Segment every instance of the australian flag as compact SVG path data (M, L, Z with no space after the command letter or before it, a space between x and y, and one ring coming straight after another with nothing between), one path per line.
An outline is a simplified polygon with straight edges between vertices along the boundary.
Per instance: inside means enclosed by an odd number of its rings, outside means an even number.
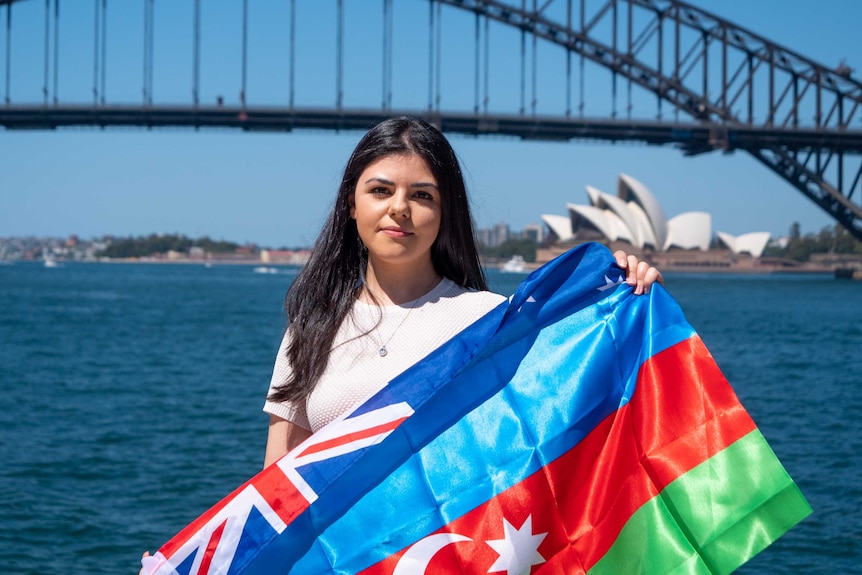
M588 244L564 254L530 275L512 297L395 379L360 406L329 425L235 491L144 560L144 573L166 575L312 573L366 574L479 573L729 573L811 512L676 304L659 285L647 296L635 296L604 246Z

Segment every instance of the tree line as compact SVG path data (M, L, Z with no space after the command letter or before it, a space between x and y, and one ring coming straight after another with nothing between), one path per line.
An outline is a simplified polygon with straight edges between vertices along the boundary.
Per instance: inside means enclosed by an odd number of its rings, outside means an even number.
M847 229L840 225L825 226L819 232L802 235L799 222L794 222L790 228L787 242L785 246L774 245L768 246L764 252L764 256L782 257L805 263L815 254L841 254L862 255L862 243L853 236Z
M774 243L766 248L762 256L786 258L801 262L807 262L812 255L829 253L838 254L862 255L862 243L854 237L841 225L826 226L818 232L802 234L799 223L795 222L791 225L786 243ZM193 239L181 234L151 234L147 236L113 239L108 247L97 255L101 257L118 258L134 258L147 257L172 251L188 254L192 247L199 247L205 252L215 254L233 253L242 246L238 243L222 240L213 240L208 237ZM511 239L494 248L480 244L480 253L483 258L503 260L508 259L515 255L520 255L528 262L535 262L538 243L528 239ZM719 247L716 239L711 247Z
M117 258L134 258L149 257L159 254L165 254L170 251L188 254L193 247L201 248L205 252L217 254L233 253L240 247L237 243L221 240L213 240L208 237L193 239L180 234L167 235L161 234L151 234L146 236L112 239L110 244L102 251L96 255L100 257Z

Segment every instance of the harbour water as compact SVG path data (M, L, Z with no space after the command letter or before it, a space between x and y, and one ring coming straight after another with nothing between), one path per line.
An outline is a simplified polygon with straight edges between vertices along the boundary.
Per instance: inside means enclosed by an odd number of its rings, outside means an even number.
M141 551L157 547L192 519L261 468L267 420L260 409L283 326L282 297L297 270L280 266L277 273L255 274L250 266L113 264L63 264L52 269L31 262L0 266L0 572L7 574L136 574ZM813 507L815 513L738 571L744 574L825 574L862 572L862 282L835 279L829 276L668 274L665 287L678 300L768 440ZM489 272L494 291L510 294L524 275Z

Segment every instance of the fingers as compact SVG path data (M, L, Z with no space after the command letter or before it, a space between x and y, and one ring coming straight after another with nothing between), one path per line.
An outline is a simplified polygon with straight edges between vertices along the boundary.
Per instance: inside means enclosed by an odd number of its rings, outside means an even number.
M644 261L639 261L637 257L633 255L628 255L622 250L618 250L613 254L617 265L625 272L625 280L627 284L633 287L633 294L638 295L649 293L651 286L656 282L663 284L663 277L659 270L648 263Z
M656 268L651 266L645 275L644 281L646 288L647 294L652 284L657 282L662 285L664 285L663 277L660 271Z

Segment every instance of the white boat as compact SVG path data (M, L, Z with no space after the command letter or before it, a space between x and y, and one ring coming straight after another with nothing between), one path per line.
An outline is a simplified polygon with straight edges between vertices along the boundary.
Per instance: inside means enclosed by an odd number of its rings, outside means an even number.
M275 274L280 273L278 269L274 267L262 266L258 266L253 269L253 273L268 274Z
M52 268L57 267L59 265L57 261L51 256L46 255L43 259L44 265L46 267Z
M518 255L514 255L506 262L500 267L501 272L514 273L523 273L527 272L526 262L522 256Z

